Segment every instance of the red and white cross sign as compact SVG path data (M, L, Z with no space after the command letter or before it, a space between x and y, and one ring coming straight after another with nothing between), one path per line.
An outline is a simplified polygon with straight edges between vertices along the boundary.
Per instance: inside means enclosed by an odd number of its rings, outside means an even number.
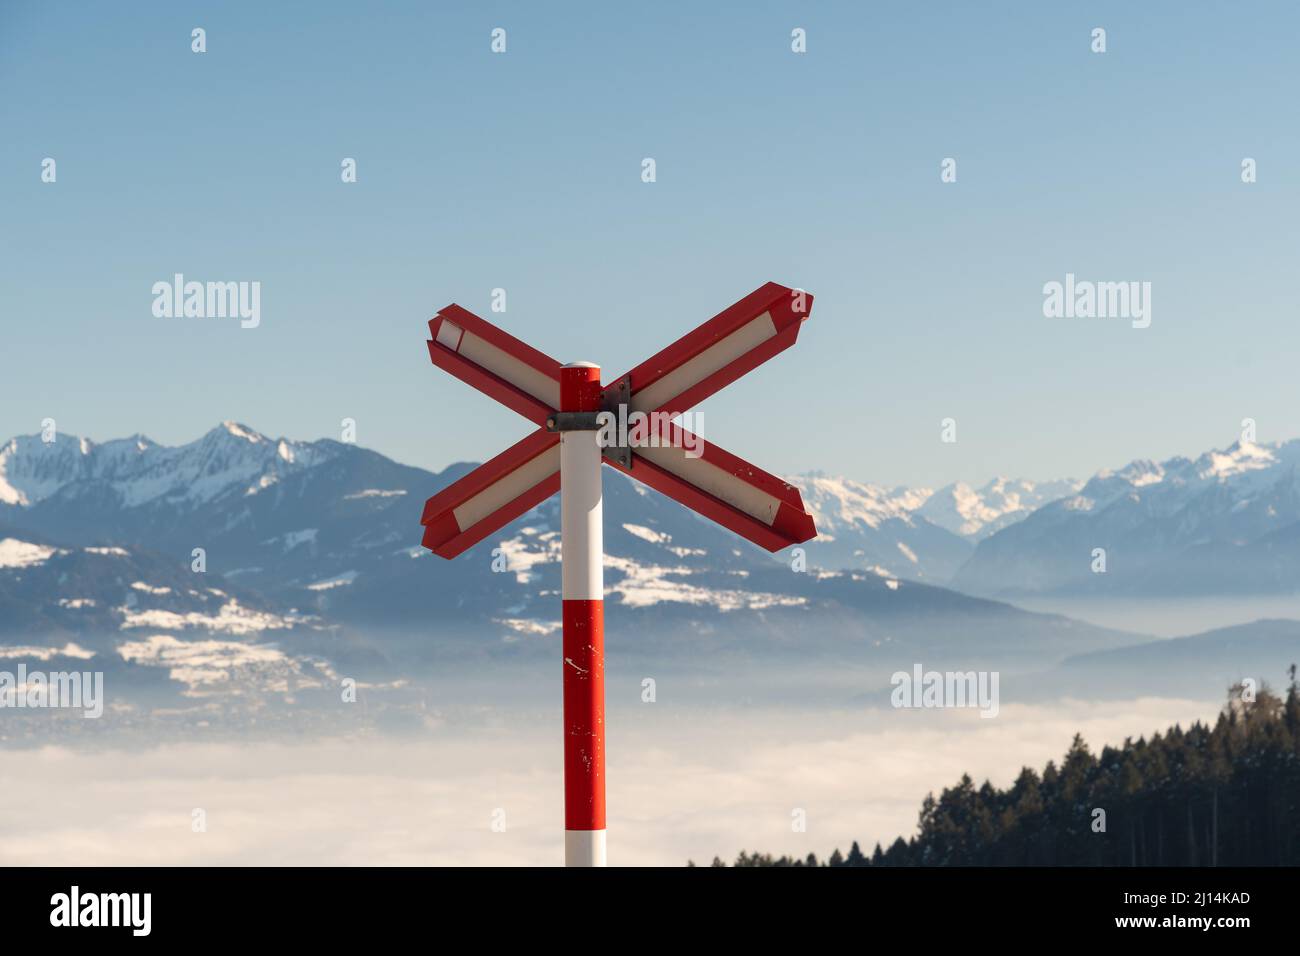
M453 303L430 320L429 352L433 363L531 420L539 429L427 500L423 514L423 545L444 558L454 558L559 491L561 496L566 865L605 865L605 804L602 492L601 465L603 461L768 550L775 551L813 538L817 531L797 488L681 428L673 419L791 345L811 311L812 295L769 282L617 379L602 387L599 367L585 362L563 365Z

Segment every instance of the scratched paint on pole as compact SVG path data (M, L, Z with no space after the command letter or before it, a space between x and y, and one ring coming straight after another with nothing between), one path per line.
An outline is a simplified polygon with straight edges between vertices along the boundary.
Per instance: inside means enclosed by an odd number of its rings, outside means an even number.
M588 839L605 830L604 662L603 613L603 517L601 452L595 430L574 430L561 434L561 509L563 705L565 804L565 831L586 831ZM561 411L594 411L600 406L599 368L584 363L561 368ZM598 865L603 862L603 844L598 846L594 839L566 840L566 861L571 865Z
M565 736L565 827L569 830L602 830L606 829L605 768L603 601L564 600L563 605L563 641L564 673L563 713Z

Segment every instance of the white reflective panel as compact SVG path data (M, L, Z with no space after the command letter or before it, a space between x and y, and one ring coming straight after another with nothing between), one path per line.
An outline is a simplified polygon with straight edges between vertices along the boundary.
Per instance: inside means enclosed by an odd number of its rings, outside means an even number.
M493 513L559 470L559 446L552 446L457 507L453 511L459 530L464 531L474 524Z
M687 457L684 448L660 447L634 447L634 454L643 458L756 519L770 526L775 519L780 503L778 499L751 484L700 458Z
M665 402L725 367L729 363L776 335L776 328L770 313L765 312L647 387L636 391L631 398L631 409L637 411L653 411Z
M472 333L466 331L461 338L458 354L480 366L554 409L559 407L560 386L558 380L543 373Z

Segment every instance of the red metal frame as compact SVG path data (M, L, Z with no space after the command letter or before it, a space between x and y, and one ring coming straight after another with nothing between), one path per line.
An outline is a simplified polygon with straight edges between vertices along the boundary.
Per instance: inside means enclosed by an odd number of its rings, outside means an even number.
M773 522L769 525L637 454L634 447L632 468L626 469L606 458L605 463L656 490L765 549L772 552L812 539L817 534L813 517L807 511L798 488L716 445L698 438L675 424L669 424L669 435L660 438L684 455L687 447L700 448L702 460L777 499L779 503Z
M466 529L460 529L454 514L455 509L512 472L558 444L559 434L538 430L456 481L426 501L421 522L425 527L423 545L443 558L453 558L559 491L560 483L559 462L552 474L510 502Z
M732 361L721 369L647 411L668 411L673 415L686 411L795 343L801 324L810 315L813 295L769 281L764 285L640 364L627 373L632 396L735 332L765 312L771 313L777 335ZM802 296L802 311L795 312L796 295Z
M431 339L427 342L432 362L471 386L493 398L537 424L542 425L554 410L538 399L496 375L476 365L438 341L438 332L443 322L447 320L464 331L468 331L556 381L557 389L560 378L560 363L463 308L453 304L441 310L429 323Z
M795 343L802 322L808 318L814 296L770 281L627 373L633 396L766 312L771 314L777 334L647 412L682 413ZM612 466L771 552L814 538L817 530L797 488L709 442L701 442L677 425L669 425L668 444L703 448L700 458L777 499L779 504L771 526L634 453L631 469L605 459ZM559 470L468 529L458 528L453 509L559 442L559 435L542 430L533 433L428 500L423 514L424 545L446 559L456 556L559 491ZM486 341L557 382L561 381L560 363L454 303L430 320L429 356L436 365L542 426L555 410L543 402L436 341L442 322L446 320ZM596 407L594 395L584 395L583 407Z

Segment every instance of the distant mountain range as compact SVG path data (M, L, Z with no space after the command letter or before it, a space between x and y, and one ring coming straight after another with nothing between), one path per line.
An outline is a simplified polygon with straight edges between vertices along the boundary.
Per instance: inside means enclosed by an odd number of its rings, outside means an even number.
M435 474L343 442L275 439L228 421L188 445L167 448L140 436L100 444L66 435L49 444L28 436L0 445L0 644L36 655L93 653L140 674L166 674L173 689L198 696L241 673L289 693L324 682L340 668L380 683L474 655L524 656L558 642L558 498L551 499L455 561L441 561L419 546L422 501L473 467L462 463ZM1238 445L1191 460L1136 464L1080 482L993 481L980 488L886 489L817 473L793 478L817 518L819 538L807 544L807 571L797 571L791 554L769 555L611 469L606 471L606 575L610 644L621 656L665 661L826 657L877 670L921 660L954 667L983 665L1042 670L1069 657L1137 644L1144 638L971 596L1115 589L1129 594L1295 589L1287 569L1300 570L1300 507L1293 467L1300 443L1277 446ZM1093 547L1107 548L1107 573L1091 573Z
M1164 597L1187 595L1290 595L1300 590L1300 440L1268 445L1241 442L1191 458L1176 457L1163 462L1136 461L1116 471L1103 470L1086 481L1033 482L999 478L977 489L959 483L934 491L912 488L888 489L818 474L794 478L814 511L821 536L807 547L821 565L838 568L874 568L891 575L951 587L964 592L1012 600L1029 595Z
M1197 594L1292 593L1300 565L1300 491L1295 472L1299 440L1279 445L1238 444L1191 459L1134 462L1117 471L1102 471L1089 480L1032 481L999 477L978 488L959 482L940 488L887 488L816 472L792 477L817 519L819 537L806 545L811 566L827 570L854 570L996 596L1053 593ZM100 444L66 435L48 445L35 436L17 437L0 447L0 523L65 542L131 544L174 554L206 546L215 572L231 578L255 577L261 591L333 591L343 606L358 589L348 587L375 562L424 557L407 525L425 497L473 466L456 464L440 474L399 465L374 452L330 440L307 442L271 438L229 421L183 447L164 447L141 435ZM689 551L714 528L693 520L678 530L678 549ZM520 561L538 563L527 541L505 542ZM1094 569L1096 548L1106 549L1104 574ZM760 553L739 546L748 562ZM616 501L623 486L610 475Z
M831 568L874 569L885 575L944 584L968 561L980 541L1023 518L1042 505L1078 491L1083 482L1069 480L1045 482L997 478L978 488L958 482L939 489L898 487L891 489L816 472L787 479L799 487L817 520L818 538L806 546L819 564Z
M1130 597L1193 595L1294 594L1300 584L1300 488L1295 467L1300 459L1300 440L1270 445L1239 442L1222 451L1209 451L1194 459L1175 457L1164 462L1136 461L1117 471L1100 471L1077 491L1039 507L1019 521L980 541L971 557L948 583L963 591L1008 597L1030 594L1120 595ZM1099 571L1097 549L1104 550L1105 571Z

